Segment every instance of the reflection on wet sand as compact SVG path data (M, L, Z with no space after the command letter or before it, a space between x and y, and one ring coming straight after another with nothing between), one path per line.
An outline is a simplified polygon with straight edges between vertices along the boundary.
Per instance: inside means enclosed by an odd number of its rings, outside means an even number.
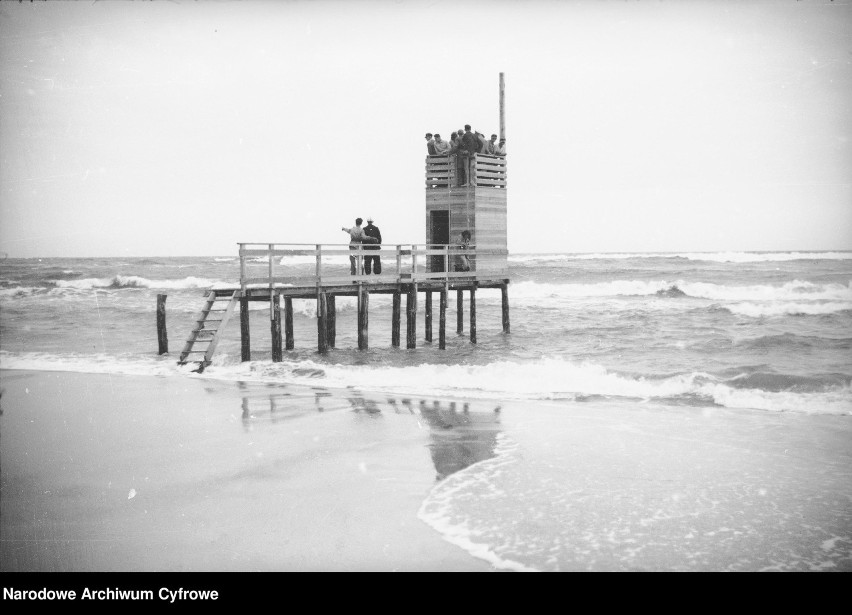
M355 414L363 414L372 418L380 418L383 412L421 417L430 429L428 446L436 472L436 480L442 480L451 474L478 462L494 457L494 451L500 427L500 406L485 408L483 403L473 410L469 402L445 402L434 400L389 397L384 400L372 398L357 391L348 391L342 395L317 387L313 391L313 404L304 402L309 398L301 398L278 389L275 393L244 395L241 401L242 424L247 429L266 421L274 424L300 417L313 412L325 412L329 407L341 409L335 401L345 399Z

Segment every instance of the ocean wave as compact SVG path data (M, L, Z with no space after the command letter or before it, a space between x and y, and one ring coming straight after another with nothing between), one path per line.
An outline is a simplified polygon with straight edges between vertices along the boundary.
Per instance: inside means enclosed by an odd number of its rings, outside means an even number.
M804 260L852 260L852 252L838 251L831 252L727 252L705 253L700 252L678 253L565 253L543 254L509 254L509 261L517 263L538 262L554 262L578 260L616 260L639 259L684 259L692 261L701 261L731 263L762 262L774 262Z
M355 388L374 392L491 400L557 400L582 402L597 396L659 401L689 405L716 405L730 408L801 412L811 414L852 414L852 389L847 376L837 375L818 386L811 382L811 390L802 390L802 380L789 376L787 389L780 385L783 376L773 376L769 389L760 388L762 375L722 379L702 371L661 377L619 374L593 363L577 363L559 359L544 359L527 363L500 361L485 365L438 365L424 364L406 367L329 365L308 360L275 363L258 361L236 363L224 353L219 353L200 377L218 380L281 383L311 387L319 385L342 390ZM11 353L0 350L0 368L42 371L70 371L140 375L171 375L191 373L190 366L177 366L174 357L54 355L43 353Z
M66 288L80 290L87 290L103 288L113 289L128 288L175 289L190 289L194 288L207 289L227 285L227 283L193 276L179 279L153 280L139 276L125 275L117 275L109 278L89 278L73 280L55 280L51 281L59 288Z
M821 303L797 302L763 303L746 302L733 304L719 307L734 314L757 318L763 317L786 316L824 315L852 311L852 302L838 302L834 301Z
M852 282L845 285L838 283L816 284L806 281L796 280L780 285L729 286L710 283L660 280L615 280L589 284L558 284L527 281L514 283L509 287L512 299L573 298L589 297L634 296L688 297L720 301L776 301L780 300L839 301L852 302Z

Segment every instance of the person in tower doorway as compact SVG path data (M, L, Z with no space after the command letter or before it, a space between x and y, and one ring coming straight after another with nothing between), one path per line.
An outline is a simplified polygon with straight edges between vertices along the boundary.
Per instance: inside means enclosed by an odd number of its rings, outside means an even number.
M456 254L454 262L454 271L459 272L465 272L470 271L470 261L468 255L465 253L469 248L471 238L471 234L469 230L465 230L461 232L461 242L458 248L460 252Z
M364 249L373 251L380 250L380 245L382 242L381 233L378 227L374 225L372 217L367 217L367 225L363 230L365 236L364 243L366 243ZM377 253L376 255L365 255L365 261L364 268L367 275L371 274L380 275L382 271L380 257Z
M351 228L342 227L342 231L349 233L350 237L350 250L357 250L360 245L363 241L365 236L364 231L361 226L363 221L360 217L355 220L355 226ZM356 255L350 254L349 258L350 262L350 274L355 276L358 272Z

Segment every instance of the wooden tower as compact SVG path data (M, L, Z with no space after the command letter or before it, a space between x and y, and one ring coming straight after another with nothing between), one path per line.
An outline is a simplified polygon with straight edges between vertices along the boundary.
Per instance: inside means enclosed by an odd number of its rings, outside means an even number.
M426 243L436 245L459 245L463 231L468 230L471 235L470 244L475 247L478 254L471 262L471 271L475 271L477 276L489 276L508 277L507 252L507 200L506 157L479 153L470 156L452 155L426 156ZM500 140L505 138L504 74L500 73L499 95L500 109ZM442 257L433 257L427 265L429 271L443 271L444 266Z

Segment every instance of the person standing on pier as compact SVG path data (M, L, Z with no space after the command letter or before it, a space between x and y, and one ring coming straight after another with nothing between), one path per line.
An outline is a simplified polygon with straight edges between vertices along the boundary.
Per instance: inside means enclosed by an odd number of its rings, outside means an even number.
M355 220L355 226L351 228L342 227L342 231L349 233L350 237L350 250L356 250L361 243L362 243L365 236L364 231L361 227L363 221L360 217ZM350 253L350 274L355 275L359 273L356 265L357 261L356 257Z
M366 237L374 239L376 242L370 242L370 245L365 246L364 250L379 250L382 242L380 229L374 225L372 217L367 217L367 225L363 230ZM379 255L365 255L365 272L368 276L372 273L377 275L381 275L381 263Z

